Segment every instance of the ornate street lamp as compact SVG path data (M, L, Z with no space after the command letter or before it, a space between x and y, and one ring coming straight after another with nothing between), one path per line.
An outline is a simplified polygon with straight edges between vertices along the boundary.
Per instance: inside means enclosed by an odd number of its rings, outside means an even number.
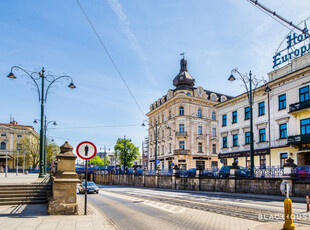
M18 66L13 66L10 73L7 77L11 79L16 79L16 76L15 76L13 71L16 70L16 71L21 70L26 74L26 76L30 77L34 84L38 94L39 100L41 104L41 112L40 127L41 125L40 134L40 160L39 165L40 163L39 172L39 177L44 177L46 173L46 171L44 165L45 159L46 157L44 151L45 142L44 137L45 130L44 123L44 106L46 102L48 93L52 85L59 80L63 78L64 78L71 81L68 87L72 89L76 88L71 77L67 75L56 77L50 74L45 75L44 72L45 74L44 66L41 71L42 72L29 72L22 68ZM40 88L38 83L41 79L41 88ZM46 89L45 87L45 82L47 85Z
M233 69L232 68L231 74L228 80L232 82L236 80L236 79L233 74L236 73L239 75L239 78L242 82L245 89L246 89L249 102L250 112L250 159L251 163L250 168L250 173L253 178L254 176L254 153L253 124L253 104L255 91L258 86L260 83L266 81L263 79L258 79L254 76L252 79L252 75L251 71L249 71L249 75L245 74L239 72L237 68Z
M48 125L52 123L53 126L56 126L57 125L56 121L49 121L48 123L45 115L44 120L44 161L43 159L44 165L44 170L46 170L47 162L47 137L46 132L47 134L47 129ZM40 119L35 119L33 123L37 124Z

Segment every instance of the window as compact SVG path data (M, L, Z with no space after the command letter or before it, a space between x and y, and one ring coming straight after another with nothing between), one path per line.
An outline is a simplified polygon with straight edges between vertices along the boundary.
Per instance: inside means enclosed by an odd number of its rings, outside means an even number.
M287 138L287 124L286 123L284 124L280 124L279 127L279 133L280 139L284 139Z
M162 145L162 153L163 155L165 151L164 150L164 145Z
M225 137L224 136L222 140L223 144L223 148L227 148L227 136L226 136Z
M309 86L306 86L299 89L299 101L301 102L309 100Z
M211 168L213 169L217 169L218 167L218 162L216 161L211 161Z
M179 148L182 150L186 149L185 148L185 142L183 141L179 141Z
M246 157L246 168L250 168L251 164L251 160L250 157Z
M227 166L227 159L224 159L223 165L226 166Z
M251 137L250 136L250 132L246 132L245 135L245 144L250 144Z
M233 135L233 147L239 146L238 145L238 135L236 134L237 135Z
M304 119L300 121L300 129L301 135L310 134L310 118L306 118L308 119Z
M171 136L172 132L170 127L169 132L169 136Z
M266 167L266 155L260 155L260 167L261 169L265 169Z
M164 115L162 115L162 122L164 122Z
M212 101L216 101L214 94L213 96L212 94L211 99Z
M233 111L235 112L232 112L232 123L237 123L237 111Z
M234 162L238 163L238 158L234 158Z
M226 115L222 115L222 126L226 126L227 124L227 115L225 114Z
M6 148L6 143L5 142L1 142L0 146L0 150L5 150Z
M179 133L184 133L185 132L184 128L184 124L179 124Z
M202 126L198 126L198 135L202 135Z
M244 119L246 120L250 119L250 107L246 107L244 110L245 118Z
M162 138L164 138L164 130L162 130Z
M198 109L198 117L201 118L202 116L202 114L201 109Z
M280 156L280 168L281 166L281 169L286 162L287 157L288 159L288 154L286 153L281 153Z
M150 157L152 157L152 148L150 148Z
M280 95L279 98L279 110L285 109L286 107L286 94L282 94L284 95Z
M212 112L212 120L216 120L216 113L214 112Z
M216 128L212 128L212 137L216 137Z
M259 142L266 142L266 131L264 127L263 129L259 129Z
M170 142L169 144L169 153L173 152L172 151L172 146Z
M162 161L162 165L161 169L164 170L164 161Z
M216 144L212 144L212 153L215 154L216 154L217 151Z
M266 103L262 102L258 104L258 116L266 115L265 114L265 104Z
M200 141L198 144L198 153L202 153L203 152L202 149L202 143Z
M198 168L205 169L205 161L196 161L196 168Z
M184 107L181 106L179 109L179 114L180 116L184 116Z

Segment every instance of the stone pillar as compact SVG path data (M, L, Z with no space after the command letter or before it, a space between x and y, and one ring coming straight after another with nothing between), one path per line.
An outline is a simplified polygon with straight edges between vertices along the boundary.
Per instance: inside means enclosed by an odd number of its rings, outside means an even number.
M230 168L230 176L228 176L234 178L237 177L238 172L239 168L237 164L239 163L235 162L231 165L233 166Z
M159 170L159 166L158 166L155 172L155 187L158 188L158 184Z
M283 165L284 171L283 169L283 174L282 178L293 178L295 175L294 169L295 169L297 165L295 163L294 165L294 160L291 158L289 158L285 161L287 162Z
M143 187L145 187L145 177L147 172L147 168L145 166L143 170L142 181Z
M72 153L73 148L68 142L64 142L66 143L60 147L61 153L57 155L56 154L57 164L56 172L52 175L52 197L49 201L48 206L48 214L53 215L74 215L78 214L77 194L76 193L77 188L76 184L80 182L77 174L75 170L75 161L77 157Z
M178 169L178 168L176 165L173 169L172 180L172 189L176 189L176 177Z

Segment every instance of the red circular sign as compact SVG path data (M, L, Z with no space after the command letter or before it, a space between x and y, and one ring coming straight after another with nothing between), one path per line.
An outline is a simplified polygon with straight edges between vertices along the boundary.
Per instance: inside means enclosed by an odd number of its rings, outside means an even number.
M85 160L88 160L94 157L95 156L97 152L97 148L96 147L93 143L88 141L84 141L79 144L76 149L77 155L81 158Z

